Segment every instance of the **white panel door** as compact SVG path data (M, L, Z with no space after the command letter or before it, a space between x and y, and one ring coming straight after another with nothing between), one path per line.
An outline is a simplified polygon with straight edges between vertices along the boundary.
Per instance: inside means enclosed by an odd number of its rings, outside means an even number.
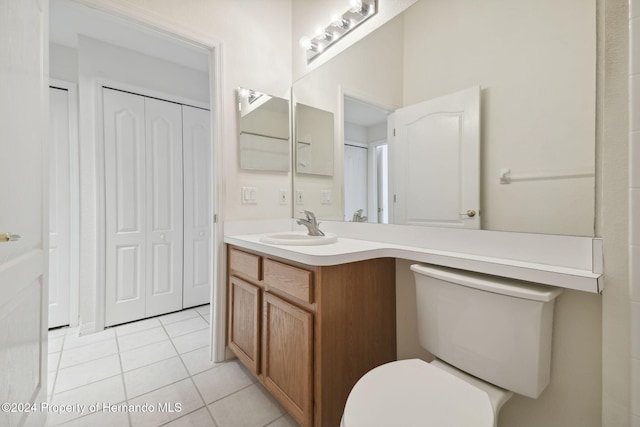
M395 121L395 138L390 147L390 159L393 170L394 224L424 225L465 228L480 228L479 188L480 152L480 87L476 87L396 110L390 122Z
M146 147L146 200L147 210L146 233L147 246L146 261L146 317L182 309L183 249L183 188L182 165L182 113L180 104L145 97Z
M138 319L145 317L145 289L147 276L146 259L147 249L146 162L145 127L145 108L144 97L104 88L103 93L105 167L106 211L106 281L105 324L109 326Z
M368 216L368 152L369 150L365 147L344 144L344 177L345 211L344 213L346 221L351 221L355 212L361 208L363 211L362 216Z
M183 106L183 135L184 169L184 278L183 308L209 303L211 296L211 271L213 260L213 256L211 252L212 224L211 201L212 193L211 184L211 149L210 126L210 111L187 106Z
M49 328L56 327L69 324L70 258L70 160L69 96L68 90L51 87L49 91L50 100L49 145L49 210L50 214L49 223L49 319L48 324Z
M2 121L0 132L0 232L9 232L21 236L20 240L0 242L0 402L19 405L28 404L35 405L35 411L0 411L0 426L45 426L46 412L41 410L41 404L46 401L47 387L47 302L48 216L46 176L48 164L45 142L48 138L48 83L45 79L48 68L46 61L48 46L47 1L28 1L0 0L0 114Z

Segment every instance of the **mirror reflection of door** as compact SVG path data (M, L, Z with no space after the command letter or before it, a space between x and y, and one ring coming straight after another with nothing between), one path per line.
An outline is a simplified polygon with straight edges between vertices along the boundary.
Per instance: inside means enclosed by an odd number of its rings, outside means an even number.
M398 109L390 118L395 130L390 152L392 176L393 222L397 224L426 225L446 227L480 229L480 86L471 88Z
M350 97L344 96L344 204L345 208L344 217L345 221L381 223L388 223L388 193L387 118L390 112L378 106Z

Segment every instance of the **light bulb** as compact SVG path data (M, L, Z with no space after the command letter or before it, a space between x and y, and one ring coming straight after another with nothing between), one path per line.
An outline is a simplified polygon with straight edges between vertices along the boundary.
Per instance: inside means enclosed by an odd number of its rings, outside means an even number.
M344 30L348 29L350 25L350 22L346 20L340 15L336 13L331 16L331 22L334 27L340 28Z
M304 36L300 38L299 43L300 47L306 50L309 50L312 46L311 38Z
M350 6L352 11L356 12L360 10L361 10L363 5L361 0L350 0Z
M246 88L239 88L239 96L242 98L249 98L250 94L250 90Z
M324 28L320 27L318 27L315 34L317 39L324 40L330 42L333 38L334 37L333 33L328 31Z

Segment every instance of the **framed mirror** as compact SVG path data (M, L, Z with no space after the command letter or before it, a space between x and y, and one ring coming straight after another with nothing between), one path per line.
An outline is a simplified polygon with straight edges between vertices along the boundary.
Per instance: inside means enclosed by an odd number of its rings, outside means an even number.
M304 194L303 200L294 207L294 217L301 208L315 211L320 219L352 221L359 208L369 222L385 222L378 210L386 207L372 202L377 198L387 203L388 221L393 222L398 203L405 202L393 188L393 182L410 168L393 155L394 129L388 120L377 123L383 130L353 116L349 106L356 103L374 107L391 115L401 109L479 86L479 205L471 207L459 202L456 215L464 215L474 209L481 229L590 236L594 234L595 172L596 60L596 4L594 0L564 0L561 7L554 1L504 3L496 1L473 2L466 0L419 0L405 11L328 61L294 81L292 99L297 103L312 105L335 114L334 176L314 179L299 173L294 173L294 192ZM344 143L359 143L367 152L366 170L360 172L360 195L365 192L366 198L353 204L347 190L352 162ZM387 163L389 186L388 195L378 189L374 180L375 154ZM429 182L429 191L437 193L438 183ZM442 204L436 197L424 201L436 206ZM414 170L421 160L412 158ZM381 153L383 144L389 148L388 153ZM420 183L409 175L408 182ZM322 195L331 194L330 202ZM442 189L443 197L451 194Z
M241 87L237 89L239 134L239 156L241 169L250 170L286 172L290 170L290 119L289 100L273 96L247 88Z

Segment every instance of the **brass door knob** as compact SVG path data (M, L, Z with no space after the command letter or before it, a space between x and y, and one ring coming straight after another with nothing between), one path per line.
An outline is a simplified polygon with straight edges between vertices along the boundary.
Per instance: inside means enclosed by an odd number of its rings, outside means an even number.
M471 218L476 216L476 211L471 209L469 211L468 209L465 213L459 214L462 216L466 216Z
M0 232L0 242L6 242L19 240L21 237L20 235L9 233L11 232Z

